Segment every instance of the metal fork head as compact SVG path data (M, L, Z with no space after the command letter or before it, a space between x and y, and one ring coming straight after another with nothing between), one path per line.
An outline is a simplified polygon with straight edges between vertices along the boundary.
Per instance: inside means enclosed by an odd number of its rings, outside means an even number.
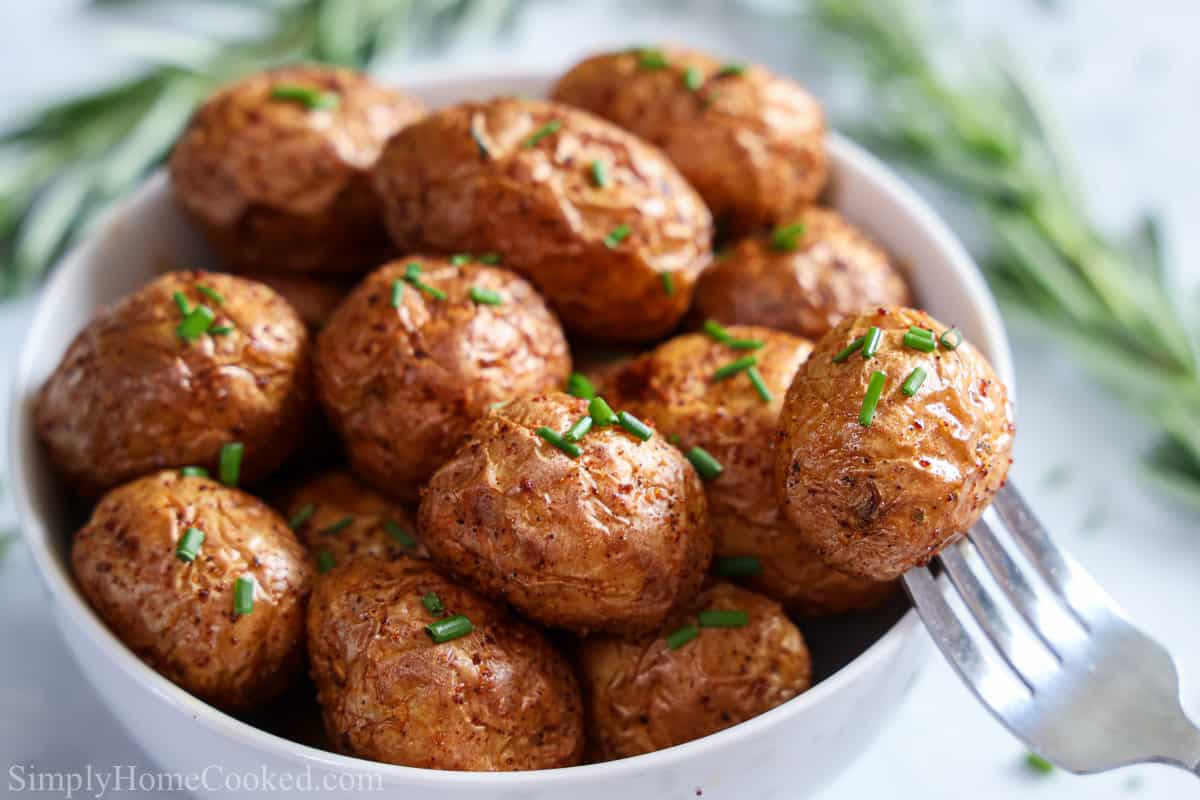
M1167 763L1197 772L1200 767L1200 732L1180 707L1178 674L1171 656L1161 645L1131 625L1119 607L1071 557L1056 546L1011 484L1000 491L987 518L940 555L942 577L923 567L910 570L904 577L905 587L936 644L986 708L1034 751L1072 773L1095 773L1138 762Z

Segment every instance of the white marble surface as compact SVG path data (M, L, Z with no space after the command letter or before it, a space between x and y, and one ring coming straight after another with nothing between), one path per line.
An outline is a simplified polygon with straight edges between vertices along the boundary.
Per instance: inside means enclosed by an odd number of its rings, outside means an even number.
M1119 222L1146 203L1164 209L1177 263L1200 264L1199 203L1200 165L1193 152L1200 135L1200 50L1200 15L1194 0L1060 0L1058 14L1047 14L1040 2L957 0L970 29L984 38L1000 38L1045 85L1077 147L1095 208L1104 220ZM1200 606L1200 527L1193 513L1154 496L1132 478L1135 456L1149 440L1149 432L1126 412L1079 377L1070 361L1024 332L1014 330L1020 394L1015 478L1032 497L1046 522L1143 626L1173 649L1185 674L1185 703L1200 716L1200 664L1196 611ZM944 664L934 661L893 724L822 798L886 797L984 800L1136 797L1169 800L1197 795L1195 778L1161 767L1138 767L1099 777L1035 776L1020 765L1025 750L981 709ZM81 770L86 765L143 764L145 759L92 694L51 626L42 589L20 544L0 564L0 786L7 786L9 764L36 764L39 770ZM469 42L415 68L434 69L445 63L561 66L590 49L666 38L697 44L794 72L799 60L786 27L751 23L729 3L677 4L670 13L645 10L643 3L594 1L536 5L510 39L497 43ZM111 30L81 16L74 1L0 2L0 109L121 69L126 64L105 48ZM29 301L0 306L0 381L6 388L31 309ZM1182 276L1180 294L1193 316L1200 316L1194 268ZM392 63L386 73L401 82L408 66ZM11 523L11 511L0 505L0 520ZM1050 481L1049 474L1066 474L1066 481Z

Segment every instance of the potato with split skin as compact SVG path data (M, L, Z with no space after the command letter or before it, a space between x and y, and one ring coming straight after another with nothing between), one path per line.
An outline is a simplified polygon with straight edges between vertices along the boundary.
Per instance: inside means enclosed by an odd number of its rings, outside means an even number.
M205 701L230 711L248 711L279 695L303 667L304 609L314 573L304 550L282 519L257 498L202 477L187 477L168 469L136 480L106 493L72 543L71 561L74 575L85 597L117 637L141 659L176 684ZM237 613L235 598L238 581L247 578L253 579L252 604L247 613ZM191 549L192 561L179 557L179 547L194 538L193 529L204 535Z
M405 557L396 560L356 559L318 577L309 610L307 627L312 673L330 740L340 752L382 762L432 769L487 771L545 769L570 766L579 762L584 743L581 700L576 679L567 661L539 631L490 602L440 575L428 562ZM436 620L451 615L465 615L473 629L466 635L437 644L425 628Z
M697 290L693 312L698 319L713 319L726 324L759 324L816 340L845 317L882 305L906 305L912 301L906 281L889 254L834 210L812 207L791 215L772 232L739 240L720 254L702 278Z
M389 263L368 276L341 305L318 337L315 362L318 393L329 419L341 437L354 471L371 485L401 500L415 500L420 486L453 454L473 422L497 402L562 387L571 369L567 344L557 320L531 285L507 269L472 264L455 265L441 258L415 256Z
M71 483L87 496L164 467L197 465L215 472L223 445L242 442L241 481L249 484L266 476L287 458L299 444L312 409L309 338L303 322L281 297L262 284L226 274L185 271L163 274L109 308L101 310L76 337L38 396L35 418L38 433L55 463ZM186 326L181 303L196 313L194 330ZM211 311L210 323L196 309Z
M954 350L941 345L929 353L904 344L905 334L914 326L941 338L949 327L921 311L905 308L879 308L844 320L821 339L793 382L781 410L776 457L776 485L785 515L806 544L831 566L880 580L894 579L913 566L922 565L973 525L1004 483L1009 467L1014 426L1007 391L983 355L965 340ZM834 358L874 327L882 333L877 353L867 359L860 350L837 362ZM885 375L881 395L872 415L862 416L868 390L875 372ZM917 367L926 375L911 397L902 389ZM944 335L953 344L954 334Z
M721 474L704 482L716 543L715 552L718 570L726 557L754 558L759 566L755 575L746 578L750 585L795 611L808 614L837 613L873 607L889 596L895 585L851 576L827 566L806 546L782 515L773 480L775 435L784 395L813 347L808 340L763 327L733 326L718 330L719 336L699 332L676 337L628 364L611 379L612 400L655 424L664 434L674 437L683 453L699 446L722 466ZM714 374L724 366L750 356L769 398L762 397L746 371L718 380Z
M553 100L584 108L623 127L661 148L701 195L726 235L744 235L783 221L793 211L817 199L828 177L825 116L819 102L802 87L757 65L722 62L702 52L677 48L653 48L606 53L590 57L571 68L552 89Z
M388 138L424 112L420 101L345 68L306 65L285 67L251 75L218 91L199 108L173 149L169 162L172 191L184 209L206 234L226 264L238 270L360 273L380 262L390 250L368 174Z
M761 595L720 581L702 593L687 609L652 634L634 639L611 636L589 637L580 643L577 655L591 746L600 759L610 760L648 753L700 738L759 715L807 690L811 684L811 659L803 637L778 604ZM706 627L706 612L744 612L745 623L734 627ZM687 641L686 626L694 626L695 637ZM741 620L724 620L725 624L735 625Z
M396 246L403 251L498 253L506 266L528 277L544 294L569 330L587 338L626 341L654 339L671 331L688 309L695 282L711 257L712 221L705 204L661 152L620 128L577 109L536 100L501 98L479 103L465 103L436 112L392 138L374 170L375 184L383 200L385 219Z
M480 419L458 452L436 472L423 492L418 518L422 538L434 560L485 594L506 600L525 616L549 626L585 633L592 631L634 633L652 630L699 589L709 564L713 544L702 485L683 455L656 432L644 442L617 425L594 427L577 442L578 457L563 451L537 433L543 426L562 433L588 412L588 402L559 393L515 400Z

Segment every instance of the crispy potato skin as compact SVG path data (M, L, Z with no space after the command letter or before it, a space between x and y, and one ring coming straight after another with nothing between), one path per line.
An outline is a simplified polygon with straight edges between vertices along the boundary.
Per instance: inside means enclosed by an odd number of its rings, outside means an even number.
M172 187L183 208L205 232L226 263L238 270L360 272L382 261L389 248L368 174L388 137L423 114L423 107L416 99L380 85L348 69L316 66L293 66L252 75L221 90L201 106L175 146L168 163ZM312 111L299 102L272 98L274 88L296 85L336 93L341 99L335 108Z
M886 252L831 209L812 207L784 221L804 223L806 229L794 251L773 250L769 236L756 236L740 240L714 261L699 283L693 308L694 316L701 320L711 318L726 324L758 324L813 339L819 338L845 317L882 305L908 305L912 299L905 279Z
M485 594L503 598L525 615L547 625L585 633L590 631L643 632L657 628L672 610L689 600L699 588L711 558L712 544L703 488L691 465L660 434L643 443L616 426L592 430L579 444L582 456L573 459L535 434L540 425L562 432L587 412L587 401L557 393L517 400L482 417L456 455L436 473L424 491L418 516L422 536L434 559Z
M306 479L286 493L278 505L285 519L291 520L309 505L313 508L311 515L294 529L314 560L327 551L337 565L357 557L391 560L407 555L422 558L429 556L416 535L415 517L406 507L362 483L346 470L329 470ZM393 523L417 541L410 550L388 532L389 523Z
M941 348L929 354L904 347L901 340L911 325L926 328L939 335L949 327L922 312L904 308L883 308L846 319L822 338L792 384L781 412L776 457L776 484L786 516L809 546L834 567L881 580L894 579L913 566L923 564L976 521L1007 477L1014 427L1007 392L984 357L967 341L952 352ZM839 364L831 358L872 325L884 331L878 355L867 361L858 354ZM858 417L872 371L883 371L888 379L870 427L861 426ZM929 373L915 397L903 396L900 385L917 365Z
M610 760L651 752L706 736L761 714L805 691L811 684L811 659L802 635L777 604L763 596L721 581L700 594L687 613L674 617L664 628L637 640L605 635L582 640L577 656L586 707L590 745L599 759ZM704 608L747 611L748 623L741 628L702 628L697 638L672 651L664 638L683 624L697 624L696 613Z
M352 288L345 280L325 275L315 275L248 272L246 277L266 285L279 294L297 313L311 331L319 331Z
M596 339L638 341L664 335L673 328L688 308L695 282L711 257L712 220L703 202L661 152L611 124L574 108L539 101L504 98L481 103L468 103L438 111L391 138L373 174L391 236L400 250L499 252L507 266L528 277L541 289L571 332ZM607 185L597 187L590 171L593 160L607 165ZM554 121L562 127L530 145L533 135ZM630 233L621 241L606 240L623 224ZM670 275L674 292L665 291L663 272Z
M241 474L243 483L258 481L278 466L296 448L312 407L309 336L301 320L282 298L261 284L226 274L187 271L164 274L98 315L80 332L39 394L35 415L37 431L57 466L80 491L90 496L130 479L165 467L195 465L215 470L222 445L239 440L245 447ZM183 315L172 298L176 290L183 293L191 306L206 304L215 312L214 326L231 325L228 335L203 335L189 343L176 333ZM224 295L221 306L195 289L199 283Z
M311 587L312 570L303 548L281 518L259 499L208 479L181 476L173 469L149 475L114 489L100 501L86 525L75 536L72 551L72 569L84 595L110 628L135 654L171 681L208 702L233 712L251 709L279 694L303 665L304 605ZM235 583L243 574L255 578L253 612L238 617L233 615ZM206 534L196 560L189 564L176 557L177 544L190 526Z
M390 763L435 769L488 771L554 768L578 764L584 744L581 700L575 677L564 657L553 648L542 633L493 604L441 576L426 562L401 557L393 562L359 558L318 577L308 616L311 666L330 739L341 752ZM423 606L422 597L430 591L439 596L449 614L465 614L475 626L472 634L435 645L424 628L436 618Z
M315 365L319 396L330 420L342 439L356 474L380 490L404 500L415 500L419 488L462 442L472 422L493 403L561 387L570 371L569 351L558 322L529 283L505 269L473 265L453 266L443 259L412 257L385 265L365 279L339 307L318 338ZM436 300L414 286L403 286L399 309L392 306L393 286L412 262L422 266L422 281L447 293L446 300ZM477 304L468 295L474 286L496 290L505 298L500 306Z
M828 169L824 138L826 130L822 107L805 89L758 66L748 65L740 75L719 75L723 63L697 51L667 48L662 51L670 64L664 69L648 69L639 65L639 53L629 51L597 55L580 62L561 78L551 93L554 100L586 109L629 130L662 149L704 199L723 229L732 234L746 234L780 221L796 209L815 200L826 184ZM697 92L684 85L688 69L697 70L705 82Z

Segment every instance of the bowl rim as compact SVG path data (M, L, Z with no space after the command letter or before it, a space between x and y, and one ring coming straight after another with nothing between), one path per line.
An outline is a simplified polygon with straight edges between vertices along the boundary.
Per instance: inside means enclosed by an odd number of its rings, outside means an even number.
M32 406L25 399L38 389L31 379L41 354L34 346L22 347L12 389L9 429L9 464L15 508L23 535L58 616L69 619L74 630L61 629L64 636L81 631L118 669L178 711L217 735L292 762L302 762L345 773L377 772L386 783L419 783L428 787L496 785L507 789L592 778L606 778L672 766L761 734L849 686L880 661L891 658L920 627L916 612L912 609L854 659L804 693L756 717L707 736L655 752L608 762L550 769L509 772L465 772L403 766L357 758L299 743L242 721L197 698L147 665L122 643L84 600L65 566L52 552L50 527L33 508L29 449L38 445L32 431ZM991 363L1012 392L1013 376L1011 349L995 302L979 270L962 245L937 214L887 166L864 149L833 131L828 136L829 157L838 172L853 171L913 217L961 280L985 333ZM89 262L97 245L128 212L167 190L168 176L160 168L127 198L106 212L90 237L78 243L59 260L38 301L25 342L39 342L50 323L50 311ZM464 70L421 75L406 82L406 88L417 93L433 93L454 86L548 82L549 72L518 70L504 73Z

